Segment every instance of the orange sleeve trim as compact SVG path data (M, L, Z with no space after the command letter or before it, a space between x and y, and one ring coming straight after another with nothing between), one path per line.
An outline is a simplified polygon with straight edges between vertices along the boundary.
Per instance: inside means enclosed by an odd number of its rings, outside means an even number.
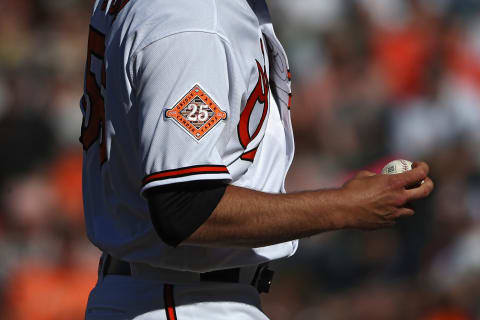
M177 169L163 171L151 174L143 179L143 184L145 185L153 181L166 180L164 179L176 178L194 175L205 174L229 174L228 170L225 166L221 165L202 165L198 166L194 166Z
M164 299L165 309L167 320L175 320L177 319L173 294L173 285L168 284L164 284Z

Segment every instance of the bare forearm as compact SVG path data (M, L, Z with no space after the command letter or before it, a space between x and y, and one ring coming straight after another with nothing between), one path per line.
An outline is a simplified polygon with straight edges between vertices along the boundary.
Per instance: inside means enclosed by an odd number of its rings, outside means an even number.
M259 247L306 237L325 231L334 230L344 227L345 219L339 206L341 202L339 190L331 190L306 192L291 194L270 194L233 186L229 186L220 202L208 220L187 240L183 244L196 245L223 246Z
M409 172L387 176L364 172L359 173L356 178L349 180L341 189L336 189L276 195L259 192L233 186L229 186L212 215L186 240L181 244L213 246L259 247L306 237L327 231L346 228L373 229L392 226L399 217L411 215L415 213L407 204L412 201L424 198L430 194L433 189L433 183L428 177L428 166L424 163L417 163L417 167ZM420 186L412 189L408 186L416 184ZM425 184L418 184L424 180Z

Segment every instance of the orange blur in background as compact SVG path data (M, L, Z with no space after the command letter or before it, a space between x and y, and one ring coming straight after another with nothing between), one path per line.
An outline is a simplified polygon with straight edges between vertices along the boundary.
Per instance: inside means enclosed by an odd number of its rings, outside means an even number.
M417 216L403 220L396 228L372 232L345 231L325 234L302 241L296 257L273 264L277 271L271 293L262 297L265 311L274 320L330 319L369 319L467 320L480 319L480 127L480 3L475 0L296 0L269 1L276 30L290 57L294 89L292 117L297 147L296 157L287 180L287 191L338 187L358 170L366 168L377 171L393 158L429 161L436 190L428 200L416 204ZM95 284L99 253L86 239L81 192L82 148L78 141L82 116L79 106L82 90L89 16L92 1L69 0L63 1L6 0L0 3L0 222L0 318L8 320L45 320L82 319L89 292Z

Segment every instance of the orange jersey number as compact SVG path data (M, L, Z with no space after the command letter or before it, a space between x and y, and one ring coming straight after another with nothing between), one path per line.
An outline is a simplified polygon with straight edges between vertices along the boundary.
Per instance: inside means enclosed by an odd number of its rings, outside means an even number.
M82 123L80 142L82 143L84 150L88 150L97 139L99 139L100 157L100 162L103 164L107 157L105 135L105 115L104 98L102 94L100 85L96 79L96 75L92 70L92 58L94 57L101 61L101 85L106 89L106 77L104 57L105 49L105 35L90 26L86 67L85 74L85 93L81 100L81 104L84 114L83 125Z

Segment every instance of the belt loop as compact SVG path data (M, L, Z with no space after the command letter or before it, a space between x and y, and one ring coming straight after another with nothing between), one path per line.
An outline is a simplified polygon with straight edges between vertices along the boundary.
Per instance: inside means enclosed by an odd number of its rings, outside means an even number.
M263 263L258 266L251 284L253 286L257 289L259 293L267 293L269 292L272 281L275 272L269 269L268 270L269 264L268 262L264 263Z
M102 253L102 254L99 261L98 273L98 277L99 281L103 280L103 279L105 276L105 274L111 259L111 257L110 255L106 253Z

